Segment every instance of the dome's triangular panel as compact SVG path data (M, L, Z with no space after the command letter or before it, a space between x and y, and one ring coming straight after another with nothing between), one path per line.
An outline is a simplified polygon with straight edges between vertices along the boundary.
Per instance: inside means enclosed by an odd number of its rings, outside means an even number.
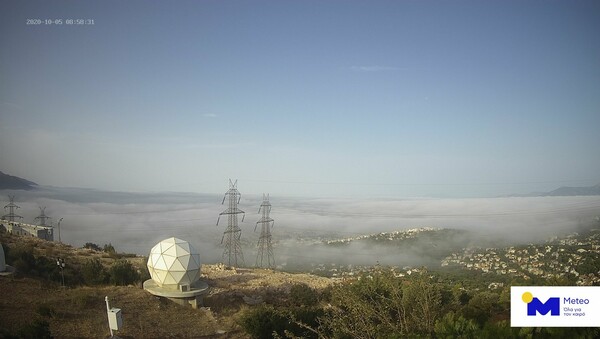
M172 285L177 284L177 280L173 277L172 272L167 272L166 276L165 277L164 284L167 285Z
M166 251L176 245L172 243L167 243L163 242L162 244L161 242L161 253L165 253Z
M177 258L173 263L170 269L170 271L181 271L185 272L186 271L186 267L183 266L179 258Z
M201 276L201 269L199 269L195 271L196 273L194 274L193 281L199 280Z
M149 260L152 264L152 266L156 267L157 263L161 256L160 253L154 253L150 256Z
M195 265L194 268L200 267L201 265L200 261L200 257L199 254L192 254L191 257L192 258Z
M171 271L170 273L174 279L175 281L175 283L181 283L183 278L184 278L186 273L185 271L175 272Z
M167 255L175 257L177 257L178 254L176 248L177 250L178 245L174 245L168 248L163 251L163 255Z
M182 243L177 245L180 249L180 253L181 255L190 254L190 247L189 243Z
M161 251L161 247L159 242L158 244L157 244L151 249L150 253L160 253Z
M163 255L162 257L165 263L167 269L171 269L170 268L173 264L175 260L176 262L176 257L174 256L167 255Z
M163 256L159 256L157 259L156 263L154 266L155 269L162 270L168 270L168 266L166 264Z
M185 268L188 269L190 260L191 260L191 256L189 255L182 255L184 256L180 256L178 259Z
M167 274L167 271L165 270L155 270L156 277L155 281L160 285L163 285Z
M189 247L189 249L190 253L197 254L198 254L198 252L195 248L195 247L188 243Z
M177 256L181 256L190 254L189 252L189 248L186 248L186 246L182 246L182 244L177 244L176 247Z
M197 280L198 274L198 270L191 270L186 272L186 276L189 282L195 282Z

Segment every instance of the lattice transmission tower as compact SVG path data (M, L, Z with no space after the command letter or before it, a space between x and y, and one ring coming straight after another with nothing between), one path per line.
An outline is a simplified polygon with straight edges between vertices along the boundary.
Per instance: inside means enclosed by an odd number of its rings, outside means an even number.
M227 215L228 225L226 230L223 235L221 242L224 246L223 259L227 258L229 266L233 266L238 267L238 259L241 266L245 266L240 240L241 234L241 230L238 224L238 214L243 214L242 223L246 213L237 207L241 197L241 195L237 189L237 180L233 183L230 178L229 183L229 189L225 194L222 204L224 204L226 198L228 198L228 208L218 215L217 226L222 215Z
M256 266L258 267L275 268L275 263L272 245L271 234L271 229L274 224L274 220L270 217L271 205L269 201L269 195L263 194L263 201L259 209L258 214L262 213L261 219L256 223L255 232L258 224L261 224L261 231L258 243L258 252L256 260Z
M15 218L20 219L24 218L23 217L14 213L16 208L17 209L21 208L14 203L14 198L16 197L8 195L10 203L5 206L4 207L5 211L7 209L9 210L8 214L2 215L2 219L15 222Z
M52 218L48 216L45 213L45 211L46 207L39 207L40 211L40 215L35 218L34 220L39 220L39 222L38 226L40 226L44 227L48 226L46 222L48 220Z

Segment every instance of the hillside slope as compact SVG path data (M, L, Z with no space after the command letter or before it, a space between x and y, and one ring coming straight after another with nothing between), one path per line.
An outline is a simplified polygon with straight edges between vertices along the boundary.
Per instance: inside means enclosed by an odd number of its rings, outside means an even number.
M0 171L0 189L21 190L31 190L35 189L38 185L36 183L14 176L6 174Z
M112 307L122 308L124 328L117 333L121 337L198 337L203 336L235 338L247 337L236 322L239 316L250 307L243 299L263 300L271 304L286 304L291 286L304 283L315 289L321 289L332 284L330 279L304 274L294 274L262 269L229 269L222 264L202 266L202 277L210 286L209 294L204 299L205 308L195 310L189 307L183 307L169 301L156 298L137 286L69 286L62 288L57 282L18 274L11 277L0 278L0 329L14 334L18 329L36 319L48 321L53 337L76 337L104 338L109 334L104 297L108 296ZM42 240L35 238L0 234L0 241L11 249L20 246L33 246L35 257L66 258L67 264L73 266L80 265L90 258L100 258L105 266L110 266L114 260L105 253ZM144 257L127 258L140 268L144 263Z

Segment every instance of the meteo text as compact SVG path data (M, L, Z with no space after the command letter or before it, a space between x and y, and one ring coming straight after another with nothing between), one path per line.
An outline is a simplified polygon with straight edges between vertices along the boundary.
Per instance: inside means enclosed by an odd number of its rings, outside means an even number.
M589 304L589 299L573 298L563 298L563 303L566 304Z

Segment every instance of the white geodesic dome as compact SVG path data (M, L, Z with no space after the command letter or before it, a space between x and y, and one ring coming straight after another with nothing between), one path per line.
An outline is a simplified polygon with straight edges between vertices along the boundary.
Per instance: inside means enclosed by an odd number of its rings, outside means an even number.
M181 285L190 285L199 280L201 266L200 257L197 251L186 241L173 237L161 241L151 249L147 265L152 279L159 286L165 288L179 289Z
M3 249L3 247L0 243L0 272L2 272L6 270L5 255Z

